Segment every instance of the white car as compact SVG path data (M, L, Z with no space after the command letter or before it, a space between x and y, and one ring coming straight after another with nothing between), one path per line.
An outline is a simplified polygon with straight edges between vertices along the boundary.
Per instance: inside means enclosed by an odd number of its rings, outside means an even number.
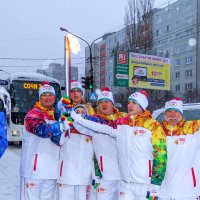
M183 116L186 121L191 120L199 120L200 118L200 103L191 103L187 104L183 104ZM164 118L164 110L165 112L164 108L160 108L162 109L155 110L152 115L152 117L156 119L157 121L162 122Z

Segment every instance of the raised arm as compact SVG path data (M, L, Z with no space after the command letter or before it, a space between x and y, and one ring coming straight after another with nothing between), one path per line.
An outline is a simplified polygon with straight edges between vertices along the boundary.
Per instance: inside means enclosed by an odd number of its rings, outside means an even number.
M92 119L91 117L91 120L85 119L80 115L75 113L77 112L73 111L72 111L70 115L71 115L71 117L74 121L75 122L81 125L82 126L83 126L94 131L96 132L94 133L101 133L106 134L112 137L116 137L117 129L115 129L112 127L104 124L100 124L98 120L97 122L95 121L91 121Z

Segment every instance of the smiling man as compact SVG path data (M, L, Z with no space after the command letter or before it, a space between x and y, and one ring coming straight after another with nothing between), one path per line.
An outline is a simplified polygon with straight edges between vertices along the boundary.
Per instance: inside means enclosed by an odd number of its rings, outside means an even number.
M101 120L96 121L91 119L86 116L81 117L81 116L72 111L71 116L74 120L74 126L78 129L84 126L88 128L87 132L93 136L105 134L110 136L116 138L117 154L120 171L121 179L119 187L118 198L114 199L127 200L133 199L136 200L144 200L148 198L149 200L158 199L160 186L163 180L165 174L167 157L166 148L166 137L159 123L151 117L150 111L146 110L148 104L148 100L146 96L146 92L142 91L133 93L128 99L128 116L116 119L114 122L109 120L105 123L102 123ZM105 146L105 153L111 151ZM112 169L113 165L109 167Z
M165 103L165 119L162 124L163 129L167 137L168 161L167 165L166 174L163 182L161 188L160 194L161 200L166 200L170 199L179 200L194 200L199 199L200 193L199 187L200 187L199 180L200 182L200 168L199 170L200 162L200 130L199 132L200 124L200 120L190 121L185 121L183 114L183 101L179 98L175 98Z
M21 200L34 200L38 199L43 200L53 200L56 187L57 173L59 157L59 149L60 151L59 143L60 137L62 133L69 129L68 121L58 122L55 111L54 106L56 97L55 90L48 82L44 82L39 90L39 102L36 102L33 109L32 109L26 114L24 123L25 127L23 131L22 153L21 158L20 176L21 176L20 184L21 194Z

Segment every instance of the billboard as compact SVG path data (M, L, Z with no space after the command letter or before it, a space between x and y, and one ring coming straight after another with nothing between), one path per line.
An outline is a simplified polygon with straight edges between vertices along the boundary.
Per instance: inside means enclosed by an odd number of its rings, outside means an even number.
M120 86L131 87L140 88L153 89L166 90L170 90L170 59L166 58L150 55L135 53L131 52L127 53L128 65L126 65L127 72L126 70L122 71L125 73L119 73L119 67L124 67L124 64L120 64L119 54L118 53L120 52L117 52L116 63L115 67L115 86ZM123 81L125 78L125 76L128 81L128 82ZM116 84L117 83L122 82L122 80L124 84ZM116 81L117 78L118 81Z

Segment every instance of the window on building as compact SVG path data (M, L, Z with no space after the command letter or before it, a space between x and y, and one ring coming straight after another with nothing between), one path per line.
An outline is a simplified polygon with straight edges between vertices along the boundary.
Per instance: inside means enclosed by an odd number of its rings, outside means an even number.
M192 69L188 70L185 70L185 76L186 78L191 77L192 77Z
M176 29L178 29L181 25L181 21L179 20L177 21L176 22Z
M188 11L192 10L192 3L190 2L186 4L186 11Z
M167 17L167 19L170 19L171 17L172 16L170 12L168 12Z
M177 79L180 78L180 72L176 72L175 75L176 80Z
M156 30L156 36L159 36L161 33L162 32L161 29L157 29L159 30Z
M176 39L179 39L181 36L181 34L179 33L176 34Z
M191 24L193 19L192 20L192 16L188 17L187 17L185 21L186 21L186 24Z
M176 7L176 16L180 15L180 8L178 7Z
M167 32L171 31L170 30L170 25L167 25Z
M162 21L161 16L157 15L156 19L157 23L161 23Z
M187 29L186 32L186 36L192 35L193 31L193 29Z
M192 83L186 83L185 86L185 90L192 90Z
M175 64L175 66L179 67L181 64L181 60L180 59L176 59Z
M179 84L175 86L175 90L178 91L180 91L180 85Z
M187 64L191 64L192 63L192 59L193 59L191 55L190 56L186 56L185 59L185 63Z
M175 47L174 52L176 54L180 54L181 52L181 47Z

